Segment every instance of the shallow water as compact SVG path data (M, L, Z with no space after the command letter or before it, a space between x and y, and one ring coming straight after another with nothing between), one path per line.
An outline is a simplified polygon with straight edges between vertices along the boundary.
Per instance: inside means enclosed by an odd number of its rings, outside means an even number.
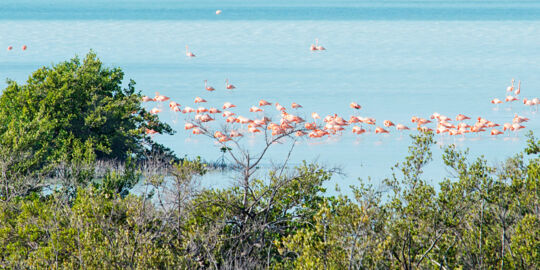
M15 47L13 51L0 50L0 77L24 82L30 73L39 67L68 59L76 55L83 56L92 48L106 65L122 67L128 79L134 79L142 93L151 96L157 91L184 106L198 107L193 103L194 97L201 96L210 102L204 106L219 106L228 100L239 106L231 111L250 117L248 109L262 98L288 106L294 101L305 107L298 113L307 117L313 110L323 115L336 113L347 117L353 113L348 104L354 100L362 105L361 115L377 118L379 125L386 119L412 126L411 115L426 117L436 112L452 117L461 112L473 118L481 116L498 123L510 122L515 112L531 119L524 132L494 138L486 133L461 137L437 137L439 146L455 143L462 149L469 148L473 156L484 154L490 163L495 164L523 149L526 144L524 134L526 130L540 131L539 115L520 103L495 107L489 101L496 97L502 100L512 77L522 81L522 97L540 97L540 49L540 4L530 1L457 1L382 1L374 4L369 1L310 1L309 5L299 1L260 2L244 1L118 1L108 6L99 1L89 3L66 1L9 1L0 8L0 48ZM371 176L377 181L391 174L389 168L405 156L411 141L406 133L352 135L350 129L341 136L316 140L303 140L296 145L290 163L299 164L304 160L342 166L347 176L333 179L343 187L354 184L356 178ZM179 131L173 136L155 136L156 140L171 148L179 155L200 156L207 160L217 160L220 156L219 147L206 138L191 136L183 130L184 115L175 115L167 109L159 116ZM439 147L434 147L435 160L425 171L436 182L449 174L442 166ZM273 148L264 162L264 168L282 160L291 145L286 143ZM222 185L230 182L229 177L213 174L202 181L209 186ZM328 51L316 53L309 52L309 45L318 37ZM259 140L248 136L242 140L246 148L257 149ZM186 43L198 57L187 59L183 51ZM238 88L232 92L224 89L225 77ZM205 79L218 90L210 93L204 90ZM29 45L27 52L19 50L23 44ZM224 12L217 17L214 12L221 8ZM149 110L156 104L147 104Z

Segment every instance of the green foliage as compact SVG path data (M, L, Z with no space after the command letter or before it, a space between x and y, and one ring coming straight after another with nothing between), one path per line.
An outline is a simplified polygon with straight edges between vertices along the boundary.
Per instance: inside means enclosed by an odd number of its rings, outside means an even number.
M535 154L540 154L540 140L536 141L536 139L533 134L532 131L529 131L528 135L527 133L528 141L528 145L526 149L525 150L526 153L530 155Z
M102 179L101 183L95 183L95 187L99 189L106 194L110 196L117 194L123 197L127 196L134 185L138 183L141 176L141 173L137 170L136 165L131 157L128 157L124 165L123 172L115 171L108 168L103 179Z
M0 99L0 145L16 153L24 153L25 158L10 166L8 173L13 174L18 172L29 173L38 170L47 170L62 162L90 162L96 159L110 159L125 160L130 152L139 157L148 149L145 144L151 148L165 150L162 146L155 144L144 132L147 127L162 133L173 133L172 129L147 112L141 107L140 94L136 93L132 80L125 89L121 87L124 74L119 68L105 68L94 52L90 52L82 62L77 58L49 67L43 67L34 72L28 79L26 84L20 85L8 79L8 86L4 89Z

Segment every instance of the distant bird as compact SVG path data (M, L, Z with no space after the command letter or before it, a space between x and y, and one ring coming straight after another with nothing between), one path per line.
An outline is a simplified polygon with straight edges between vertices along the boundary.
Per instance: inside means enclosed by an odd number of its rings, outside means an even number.
M350 105L351 108L359 110L360 108L361 110L361 106L355 102L352 102Z
M514 81L515 83L514 77L511 82L512 84L512 85L507 87L506 92L512 92L514 89Z
M468 119L470 119L470 117L468 117L462 114L458 114L456 117L456 121L462 121Z
M195 57L195 55L191 52L189 50L188 45L186 45L186 56L191 57Z
M22 48L23 52L24 51L27 49L27 45L23 45Z
M202 103L207 102L205 99L198 97L196 97L194 101L196 103Z
M376 134L381 133L388 133L390 132L380 127L376 127L375 132Z
M302 108L302 106L294 102L293 102L291 107L294 109Z
M396 129L400 131L404 130L408 130L410 129L406 126L401 124L397 124L396 127Z
M250 108L250 112L259 112L263 111L262 109L255 106L253 106Z
M517 97L520 93L520 91L521 81L518 81L518 88L514 93Z
M285 107L284 107L278 103L275 104L276 110L280 111L284 111L286 110Z
M143 103L144 102L156 101L154 99L147 96L143 96L142 99Z
M317 37L316 41L316 45L315 45L317 50L326 50L323 46L319 45L318 46L319 41Z
M196 110L188 106L186 107L182 110L182 113L189 113L196 112Z
M492 129L491 131L491 135L499 135L505 133L496 129Z
M161 112L163 110L156 108L154 108L150 110L150 113L153 114L157 114Z
M219 15L223 12L220 10L216 10L215 14L218 15Z
M506 97L505 100L506 102L510 102L518 100L517 98L510 95Z
M394 123L388 120L385 120L383 123L384 126L388 128L389 127L394 126Z
M162 102L169 100L170 98L166 96L160 95L159 92L156 92L156 96L154 98L155 101Z
M259 106L267 106L273 104L269 102L268 101L264 100L263 100L261 99L259 102Z
M227 89L231 90L237 88L233 85L228 83L228 79L226 79L225 83L226 81L226 89Z
M493 98L495 99L491 100L491 103L493 104L497 104L504 103L502 101L497 98Z
M216 89L212 87L207 85L207 80L204 80L205 85L205 89L209 91L213 91Z
M9 51L10 51L14 48L12 46L8 46L7 49Z
M235 107L237 106L229 102L225 102L222 108L224 109L228 109L234 107Z

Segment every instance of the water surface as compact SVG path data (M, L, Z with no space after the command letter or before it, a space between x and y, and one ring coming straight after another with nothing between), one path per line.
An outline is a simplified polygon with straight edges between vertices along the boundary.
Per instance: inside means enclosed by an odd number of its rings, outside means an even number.
M361 115L377 118L379 125L386 119L410 125L412 115L426 117L436 112L452 117L461 112L474 118L481 116L498 123L510 122L515 112L531 118L526 130L540 131L539 115L519 103L501 106L497 111L489 101L496 97L502 99L512 77L522 81L522 97L540 97L540 50L540 4L534 1L376 1L237 1L58 1L7 1L0 6L0 48L15 47L13 51L0 50L0 76L23 83L30 73L39 67L68 59L76 55L83 56L92 48L106 65L122 67L127 77L134 79L142 93L151 96L157 91L185 106L193 106L193 97L202 96L214 107L230 101L239 106L233 111L249 117L248 108L263 99L289 106L294 101L304 106L299 114L306 117L315 111L322 115L337 113L347 117L353 113L348 104L354 100L362 105ZM343 187L355 183L355 178L371 176L377 181L390 175L390 167L406 155L410 140L407 134L376 135L371 133L360 136L352 135L349 130L341 136L316 140L303 140L296 145L290 163L297 164L304 160L342 166L347 176L333 179ZM454 143L461 149L470 148L472 156L484 155L492 165L525 148L526 139L521 132L494 138L486 133L461 137L437 137L438 146L434 148L436 160L427 168L427 175L435 182L450 174L441 166L439 146ZM156 140L171 148L179 155L200 156L207 160L217 160L220 156L219 147L206 138L191 136L183 130L184 117L165 110L159 116L179 131L173 136L155 136ZM263 162L265 167L282 160L290 147L290 142L275 147ZM208 186L229 184L229 178L215 175L204 180ZM308 48L317 37L328 51L313 54ZM260 140L247 136L242 143L253 151L260 148ZM238 88L232 92L224 89L225 77ZM198 56L189 60L184 53L185 44ZM218 90L211 93L204 90L205 79ZM27 52L19 50L23 44L29 45ZM224 10L220 16L215 15L215 9ZM149 110L156 104L148 104Z

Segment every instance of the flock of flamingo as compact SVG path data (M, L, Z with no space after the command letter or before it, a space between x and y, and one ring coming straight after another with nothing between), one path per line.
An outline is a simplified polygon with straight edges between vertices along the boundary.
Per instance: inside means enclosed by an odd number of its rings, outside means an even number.
M198 109L186 106L181 109L181 105L173 100L169 102L169 106L172 111L189 115L184 126L184 130L190 130L192 134L204 134L212 136L221 143L227 142L237 137L241 137L245 134L258 134L265 130L271 131L272 136L290 135L305 136L312 138L320 138L326 136L341 135L349 125L353 133L358 135L371 131L373 126L375 135L389 133L393 127L397 131L411 130L406 124L396 123L389 120L382 120L382 126L378 126L375 118L358 116L362 106L355 102L350 103L350 107L355 113L347 119L336 114L328 115L323 118L316 112L311 113L311 120L308 121L298 115L301 105L293 102L289 109L278 102L273 103L262 99L256 104L245 110L247 115L248 111L252 115L248 117L240 115L239 107L230 102L225 102L220 108L212 107L207 108L200 105L208 101L200 97L196 97L193 104L199 104ZM508 122L501 125L478 116L475 123L465 123L472 118L460 113L454 119L434 112L429 119L415 116L411 117L411 122L415 124L418 131L425 132L431 131L442 135L447 134L451 136L485 132L490 129L489 133L494 136L510 132L516 132L524 128L523 123L529 121L527 117L520 116L516 113ZM512 85L507 88L507 92L513 92L505 98L505 102L514 102L521 92L521 82L518 83L518 88L514 90L514 79L512 79ZM216 115L221 115L222 119L226 124L226 128L222 131L211 132L209 126L210 122L220 122ZM169 101L169 97L161 95L157 91L154 99L147 96L142 97L142 102L162 102ZM523 104L530 106L538 106L540 102L538 98L528 99L524 97ZM279 120L274 122L269 118L271 110L266 109L273 106L279 115ZM204 80L204 89L210 92L217 90ZM236 88L225 79L225 89L231 90ZM149 113L156 114L163 112L160 108L154 107ZM147 128L146 133L152 135L159 132ZM494 99L490 102L497 105L503 102L498 99ZM312 45L316 50L320 50L317 40L316 45ZM431 123L435 124L435 127L427 127Z

